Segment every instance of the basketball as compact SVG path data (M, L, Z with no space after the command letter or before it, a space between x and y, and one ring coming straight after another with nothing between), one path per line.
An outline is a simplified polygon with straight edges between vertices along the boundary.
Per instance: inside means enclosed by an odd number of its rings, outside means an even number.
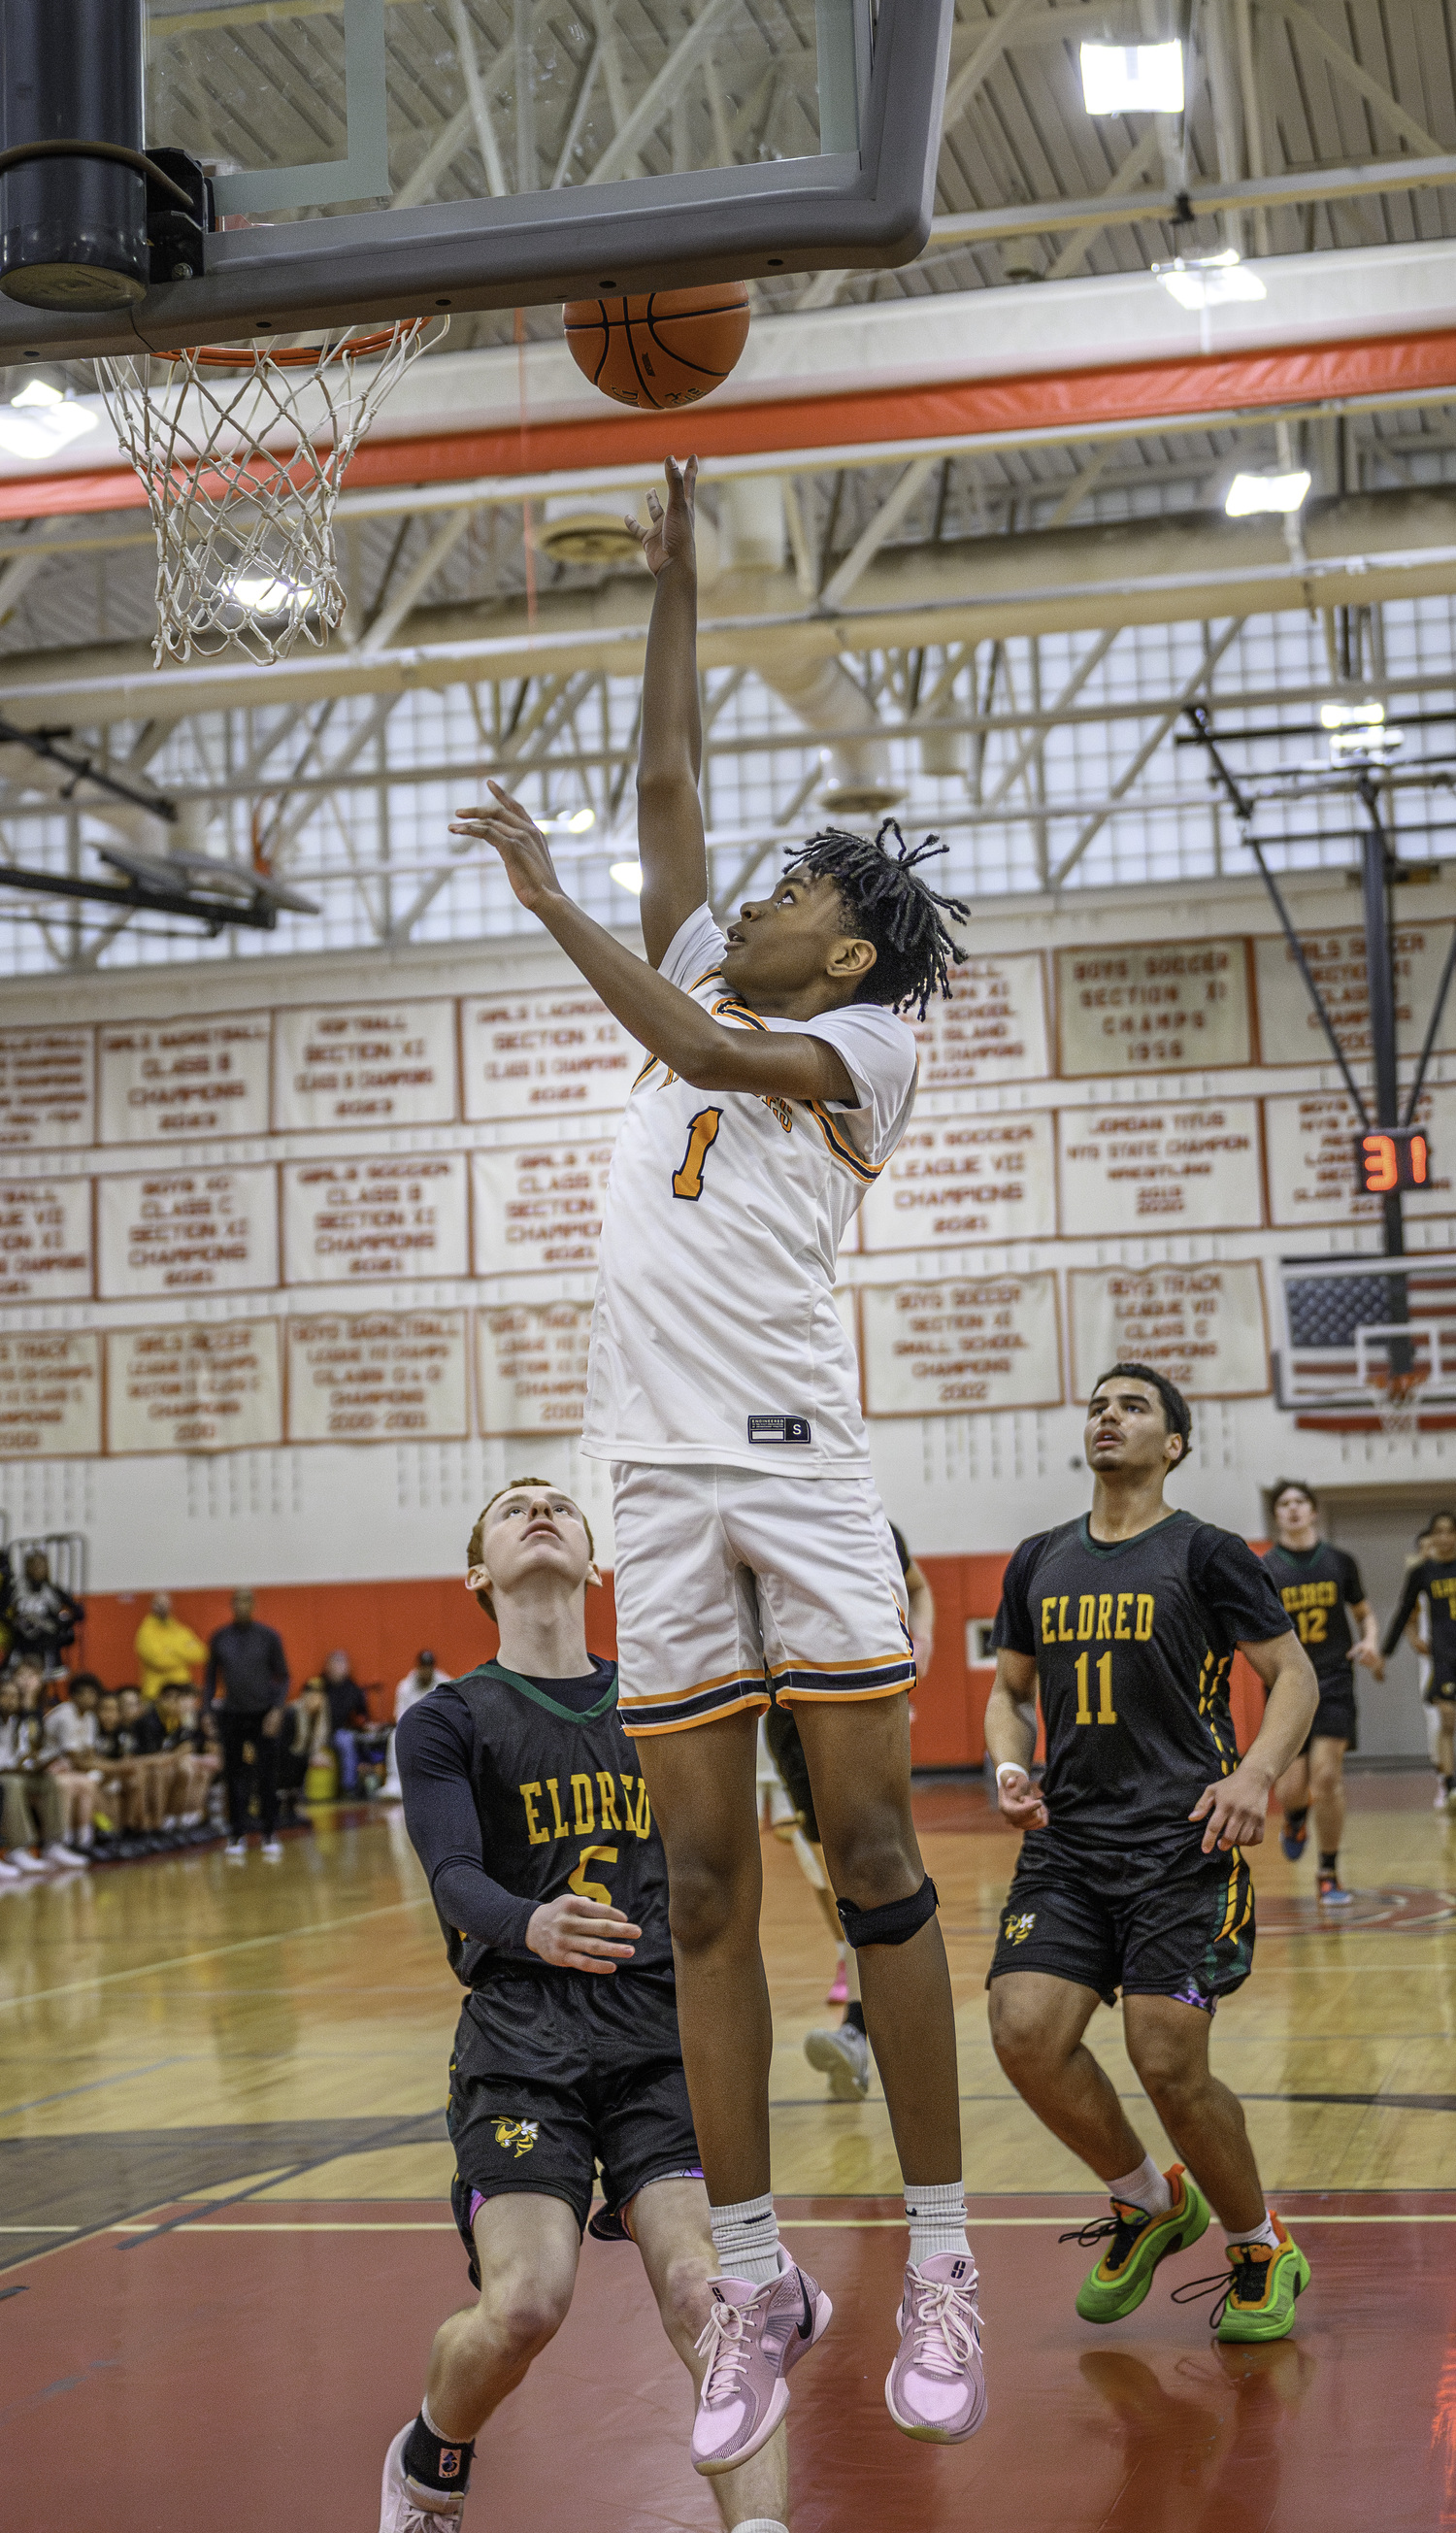
M567 303L563 310L564 334L579 369L604 393L622 404L665 411L693 403L712 392L737 364L748 335L749 310L746 286L738 281Z

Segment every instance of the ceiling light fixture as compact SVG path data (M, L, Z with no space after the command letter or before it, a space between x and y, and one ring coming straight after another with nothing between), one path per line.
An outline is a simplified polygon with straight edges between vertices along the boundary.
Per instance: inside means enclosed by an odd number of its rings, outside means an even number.
M10 402L0 407L0 450L30 463L52 458L68 444L96 428L98 416L66 395L63 388L38 376L31 378Z
M1290 514L1299 510L1308 496L1311 479L1308 470L1267 476L1242 473L1236 475L1227 493L1224 504L1226 515L1237 518L1266 513Z
M1177 40L1163 43L1127 46L1081 43L1080 68L1086 113L1094 117L1137 113L1181 113L1185 102L1183 47Z
M1194 312L1232 302L1264 300L1268 294L1261 276L1243 265L1236 250L1229 249L1205 257L1178 258L1166 265L1155 265L1150 268L1164 289L1184 308Z
M640 897L643 884L642 868L639 860L619 860L609 865L610 876L613 883L632 894Z

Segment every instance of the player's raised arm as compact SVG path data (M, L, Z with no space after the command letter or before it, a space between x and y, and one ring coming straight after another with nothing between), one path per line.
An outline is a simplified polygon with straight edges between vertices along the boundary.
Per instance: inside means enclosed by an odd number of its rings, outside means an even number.
M666 462L667 502L649 494L650 527L627 517L656 582L644 672L637 778L638 841L642 873L641 923L649 961L657 967L684 921L708 900L707 864L699 791L702 741L696 645L697 588L693 502L697 461L691 456L682 469L670 456Z

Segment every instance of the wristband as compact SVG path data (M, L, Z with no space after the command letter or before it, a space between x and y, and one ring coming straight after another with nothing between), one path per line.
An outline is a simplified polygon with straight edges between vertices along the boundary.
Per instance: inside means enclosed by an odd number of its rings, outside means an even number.
M1021 1763L1004 1762L998 1765L996 1771L996 1782L999 1789L1007 1773L1013 1773L1025 1777L1030 1784L1029 1769Z

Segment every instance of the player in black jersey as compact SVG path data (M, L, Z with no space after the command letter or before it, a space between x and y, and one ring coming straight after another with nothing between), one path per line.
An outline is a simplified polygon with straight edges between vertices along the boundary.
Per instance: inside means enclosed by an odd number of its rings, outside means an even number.
M996 1627L999 1669L985 1723L1003 1813L1025 1834L988 1976L993 2040L1004 2070L1038 2116L1108 2184L1112 2216L1077 2238L1111 2240L1076 2300L1086 2321L1121 2321L1145 2298L1158 2261L1201 2236L1212 2206L1227 2230L1230 2268L1218 2277L1220 2339L1275 2339L1287 2333L1310 2267L1264 2200L1238 2098L1210 2073L1207 2048L1215 2002L1249 1976L1253 1945L1253 1891L1241 1847L1262 1840L1271 1788L1304 1740L1317 1705L1313 1672L1260 1563L1241 1539L1165 1504L1164 1480L1187 1457L1192 1422L1183 1396L1154 1370L1119 1364L1092 1392L1083 1446L1094 1479L1091 1515L1023 1541L1008 1563ZM1160 2174L1082 2037L1100 2000L1111 2005L1121 1987L1127 2051L1183 2162ZM1269 1689L1263 1725L1250 1752L1238 1759L1227 1683L1236 1646ZM1039 1689L1048 1758L1040 1792L1030 1779L1031 1739L1018 1707Z
M1435 1710L1437 1729L1433 1758L1448 1808L1456 1811L1456 1514L1442 1509L1429 1521L1430 1556L1407 1569L1402 1599L1385 1632L1380 1651L1388 1661L1425 1595L1428 1612L1430 1676L1424 1694L1426 1702Z
M1383 1679L1384 1665L1376 1639L1376 1620L1352 1556L1318 1537L1316 1496L1304 1481L1280 1479L1271 1493L1276 1541L1263 1560L1283 1606L1311 1659L1320 1700L1309 1738L1275 1789L1286 1818L1281 1843L1285 1856L1298 1861L1307 1842L1309 1810L1313 1807L1318 1843L1317 1898L1323 1907L1347 1906L1352 1896L1338 1882L1338 1854L1344 1823L1343 1768L1346 1751L1357 1747L1358 1725L1353 1665L1359 1665ZM1350 1625L1351 1613L1362 1628L1357 1641Z
M406 1824L430 1881L452 1968L467 1990L451 2060L448 2126L458 2164L451 2199L479 2299L444 2322L435 2339L421 2413L392 2442L382 2475L381 2533L441 2533L461 2517L477 2433L557 2330L569 2307L599 2161L606 2204L590 2221L596 2239L636 2241L669 2337L697 2384L717 2264L680 2053L664 1856L631 1742L616 1717L616 1666L590 1657L585 1638L585 1590L597 1577L589 1527L569 1497L528 1478L492 1499L470 1538L466 1583L499 1626L499 1657L424 1696L400 1722L396 1738ZM786 2434L781 2424L749 2458L712 2481L725 2526L783 2533L786 2502Z

